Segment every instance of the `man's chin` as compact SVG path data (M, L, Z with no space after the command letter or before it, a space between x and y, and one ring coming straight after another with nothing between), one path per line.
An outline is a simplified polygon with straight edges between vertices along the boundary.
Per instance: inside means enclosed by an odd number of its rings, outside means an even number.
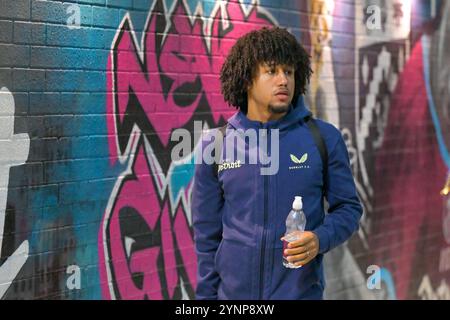
M285 104L287 105L279 105L273 106L275 105L269 105L269 111L275 114L279 114L286 113L289 109L290 104Z

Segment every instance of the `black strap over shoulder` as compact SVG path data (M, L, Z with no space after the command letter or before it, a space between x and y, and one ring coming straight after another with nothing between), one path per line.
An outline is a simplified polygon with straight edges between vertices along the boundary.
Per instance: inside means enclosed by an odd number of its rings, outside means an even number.
M306 124L310 130L321 157L323 170L323 192L325 195L328 185L328 153L325 142L322 136L315 120L311 115L304 119Z

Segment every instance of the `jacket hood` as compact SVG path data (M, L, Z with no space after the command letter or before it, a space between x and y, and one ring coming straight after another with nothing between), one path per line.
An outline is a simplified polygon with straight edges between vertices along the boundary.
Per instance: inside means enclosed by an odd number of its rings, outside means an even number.
M259 121L250 120L242 111L239 111L232 116L228 121L235 129L240 129L244 130L252 128L259 129L259 128L272 129L278 129L281 131L289 127L295 123L299 123L312 114L305 105L303 96L299 96L296 105L291 104L289 107L289 110L286 115L279 119L270 121L263 123Z

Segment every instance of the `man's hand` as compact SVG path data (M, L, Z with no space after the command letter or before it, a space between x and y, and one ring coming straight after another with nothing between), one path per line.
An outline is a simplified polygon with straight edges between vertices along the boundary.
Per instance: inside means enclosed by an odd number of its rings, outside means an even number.
M302 266L308 263L314 259L317 255L319 251L319 241L317 236L313 232L305 231L298 234L299 239L291 242L287 244L287 249L284 250L284 254L289 262L293 262L297 266ZM284 237L280 239L283 241Z

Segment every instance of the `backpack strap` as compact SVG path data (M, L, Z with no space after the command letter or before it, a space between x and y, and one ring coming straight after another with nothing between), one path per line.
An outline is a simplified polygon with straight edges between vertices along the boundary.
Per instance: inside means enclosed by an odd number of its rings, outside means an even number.
M318 148L322 162L323 172L323 194L325 195L328 185L327 180L328 182L328 153L325 142L322 136L315 120L312 116L308 116L305 120L306 124L310 130L317 148Z
M215 140L214 143L215 144L214 151L218 151L220 152L216 155L215 153L215 160L213 166L214 166L213 171L214 169L214 174L216 177L216 179L218 175L219 163L221 156L222 149L223 143L223 139L224 141L227 125L226 123L225 125L217 128L221 134L220 139Z

